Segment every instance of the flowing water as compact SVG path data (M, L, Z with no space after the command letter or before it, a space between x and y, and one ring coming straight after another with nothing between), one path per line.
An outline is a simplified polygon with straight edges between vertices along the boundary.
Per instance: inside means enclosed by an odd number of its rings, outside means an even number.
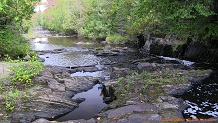
M204 79L198 84L193 84L192 88L181 95L178 95L175 97L182 98L188 106L183 112L184 119L185 118L202 119L206 119L216 117L217 119L218 115L218 71L214 71L210 76Z
M40 51L45 51L57 49L65 49L60 53L46 53L39 56L45 59L44 65L47 65L67 67L88 66L94 66L100 69L93 72L89 72L79 71L71 74L71 76L88 76L99 77L101 81L113 79L112 71L114 66L119 67L123 67L134 68L134 66L128 61L131 60L143 58L141 54L139 54L137 50L125 53L123 55L115 56L96 56L93 52L93 48L100 48L121 47L125 47L125 45L118 45L102 44L97 41L95 41L83 38L71 37L63 37L59 38L37 38L32 42L31 47L33 50ZM102 90L97 83L91 90L77 94L72 98L85 98L84 102L80 103L78 108L68 114L66 114L58 119L55 120L59 121L63 121L81 119L89 119L93 117L103 109L106 105L103 100ZM116 65L110 65L110 63L116 63Z
M44 64L49 65L66 67L89 66L96 66L99 70L92 72L88 72L80 71L72 74L72 76L88 76L99 77L102 81L110 79L113 79L112 70L114 66L124 68L128 68L133 69L136 67L128 61L133 60L144 58L138 51L128 52L118 56L106 56L108 57L98 56L94 55L93 48L97 48L120 47L125 47L125 45L116 45L102 44L97 41L95 41L83 38L71 37L62 37L60 38L36 38L33 42L31 46L32 49L37 51L44 50L65 49L60 53L46 53L39 56L45 59ZM218 101L218 73L217 71L209 77L203 80L201 84L195 84L190 90L181 95L176 96L179 98L183 98L189 106L183 112L185 118L203 118L218 117ZM87 99L79 105L79 107L70 113L58 119L58 121L62 121L80 119L89 119L102 110L106 105L103 101L101 93L100 85L96 85L91 90L77 94L74 98L81 97ZM195 63L193 62L172 58L160 56L155 58L157 62L166 63L183 64L187 66L191 66ZM116 63L116 65L110 65L110 63Z

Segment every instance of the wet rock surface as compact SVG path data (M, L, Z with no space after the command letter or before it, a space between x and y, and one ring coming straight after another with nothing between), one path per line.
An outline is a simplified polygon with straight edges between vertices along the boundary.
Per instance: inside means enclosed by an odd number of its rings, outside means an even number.
M54 53L52 54L62 53L66 51L64 48L60 48L60 49L46 50L40 50L36 51L39 55L43 55L47 53Z
M71 77L69 72L70 70L66 68L50 66L46 66L43 73L39 76L34 79L34 82L38 84L29 89L34 93L31 93L33 100L24 104L24 105L15 111L12 115L12 122L20 122L25 123L30 122L39 118L52 119L59 115L67 113L79 106L77 105L85 100L83 99L79 99L73 100L71 99L73 95L80 92L91 89L94 85L94 81L96 81L96 78L92 77Z
M102 112L98 114L93 118L89 120L73 120L62 122L65 123L93 123L98 122L111 123L115 122L124 123L130 123L135 122L139 123L150 122L160 122L170 120L185 120L182 115L181 111L185 109L188 105L185 105L183 100L175 98L171 95L182 93L190 88L191 84L195 81L204 78L210 74L210 70L203 71L189 70L183 70L178 68L177 72L167 73L174 67L168 65L162 64L161 67L157 63L156 65L160 67L156 67L150 63L149 66L156 70L151 72L157 72L157 76L160 68L168 68L169 71L165 71L166 73L162 76L166 75L170 77L174 77L178 76L177 78L183 75L185 76L183 83L169 83L161 84L155 83L149 84L145 87L150 91L154 90L155 93L160 95L145 95L140 93L138 94L131 91L129 92L131 96L121 101L122 103L117 103L123 98L116 92L117 100L108 105ZM26 122L35 121L32 123L59 123L55 121L48 121L58 116L66 113L71 111L77 107L79 103L83 102L85 100L82 98L72 100L71 98L77 93L86 90L90 89L94 84L101 83L97 78L91 77L71 77L72 70L75 69L81 68L81 66L70 68L59 67L51 66L47 66L42 74L35 79L35 81L42 84L42 86L36 86L31 89L41 93L36 93L34 101L25 105L27 107L35 107L27 112L17 112L12 115L14 121L22 122ZM108 90L110 86L114 87L114 84L117 84L118 80L110 80L103 82ZM114 72L119 71L126 71L126 68L122 68L114 67ZM136 90L140 88L139 86L131 87ZM163 89L158 91L156 87ZM146 70L150 68L146 68Z
M125 47L118 47L114 48L110 47L107 47L103 49L99 48L100 49L94 49L93 52L96 56L112 56L123 55L125 53L134 51L134 49L132 49Z
M198 41L192 41L192 39L188 38L187 41L182 41L184 42L179 41L175 36L174 38L170 37L164 38L152 37L144 39L146 37L145 35L141 35L141 36L143 39L143 40L139 38L138 40L145 43L141 44L138 45L144 45L139 48L141 48L147 52L154 55L164 56L177 57L194 61L200 62L217 63L218 61L218 44L213 41L206 41L202 42Z
M126 88L127 93L123 91L118 91L121 89L115 91L115 95L118 96L117 100L108 105L104 110L104 111L96 116L101 122L108 123L114 122L125 123L138 122L136 123L152 122L156 123L157 122L161 122L176 121L180 120L185 121L183 117L182 112L187 106L182 99L178 99L172 96L172 95L185 92L191 86L191 82L197 79L198 80L202 79L207 76L208 76L211 70L202 71L188 70L177 70L178 74L174 72L168 73L165 75L173 76L184 75L184 79L178 83L171 83L169 82L165 84L151 83L146 85L149 91L144 91L150 93L143 93L143 91L137 91L138 87L137 85L143 86L144 85L134 83L134 81L131 85L129 90L124 83L123 88ZM126 80L131 82L135 79L126 77L125 81ZM110 82L114 84L116 89L117 83ZM138 83L141 83L141 80L138 80ZM164 90L157 90L162 88ZM155 89L156 91L151 92ZM159 75L156 73L157 77ZM178 79L182 77L177 77ZM158 70L154 71L157 72ZM173 74L171 75L168 74Z

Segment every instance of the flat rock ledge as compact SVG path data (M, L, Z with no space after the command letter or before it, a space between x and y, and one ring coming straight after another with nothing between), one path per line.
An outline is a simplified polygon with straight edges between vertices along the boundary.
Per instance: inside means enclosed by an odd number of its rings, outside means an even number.
M34 78L34 83L37 83L31 88L30 89L31 94L30 96L34 99L29 102L23 104L17 109L15 111L12 115L12 119L11 122L22 123L28 123L33 121L37 119L40 119L39 121L41 123L47 122L45 119L51 120L62 114L64 114L70 112L76 108L77 108L79 103L80 103L85 100L77 99L72 100L72 97L76 94L80 92L89 90L93 87L97 79L98 78L90 77L71 77L70 70L71 72L71 70L67 68L50 66L46 66L43 72L38 77ZM38 123L38 121L38 120L34 122ZM44 118L44 120L41 119L39 118Z
M166 95L159 96L155 102L146 102L142 101L137 97L128 99L125 104L118 108L116 104L108 105L102 112L98 114L93 118L89 120L83 120L85 119L77 120L73 120L62 122L63 123L101 123L99 122L108 123L149 123L170 122L188 122L183 117L181 112L188 106L186 105L185 105L183 100L170 96L172 95L184 92L186 90L191 86L191 82L187 82L187 83L180 84L176 86L170 85L167 84L163 85L163 88L166 94ZM42 118L35 121L32 123L59 123L56 121L49 121L45 119ZM205 77L208 76L211 71L210 70L205 72L206 73L202 75L204 76L197 77L200 80ZM117 83L114 81L110 81L112 82L107 82L105 83L110 85L113 83ZM190 81L194 79L190 77L189 77ZM196 81L196 76L193 75L193 76L194 77Z
M98 48L100 49L94 49L93 52L96 56L104 56L102 57L110 56L114 56L123 55L123 54L128 52L132 52L136 51L132 49L127 47L118 47L114 48L110 47L105 47L104 49Z

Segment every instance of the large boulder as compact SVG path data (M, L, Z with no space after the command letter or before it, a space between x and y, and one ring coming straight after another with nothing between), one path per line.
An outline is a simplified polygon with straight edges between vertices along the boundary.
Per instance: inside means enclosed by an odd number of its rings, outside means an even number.
M196 42L192 42L192 44L191 42L185 51L183 58L188 59L195 61L199 61L210 62L217 63L218 61L218 47L213 47L202 43Z
M155 37L151 38L151 43L149 43L150 45L150 54L160 55L165 56L171 56L173 52L173 49L171 44L168 40L161 38L153 38Z

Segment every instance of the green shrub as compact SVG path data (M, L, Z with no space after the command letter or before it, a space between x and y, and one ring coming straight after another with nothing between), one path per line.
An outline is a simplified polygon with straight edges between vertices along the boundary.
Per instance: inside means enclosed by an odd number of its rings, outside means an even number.
M108 36L106 39L107 42L125 42L126 40L126 38L120 35L111 35L113 36Z
M11 111L13 111L15 107L16 103L17 105L18 98L19 98L21 94L20 95L20 91L16 90L11 91L13 90L8 91L10 92L6 92L5 97L5 106L6 110Z
M25 20L24 18L22 25L23 32L26 33L28 32L32 25L32 21L30 20Z
M0 31L0 57L6 57L6 56L11 58L12 59L22 58L22 57L26 56L26 54L30 51L29 47L30 45L25 38L24 38L17 34L14 34L12 31L8 30L4 30Z
M20 65L16 66L15 66L11 68L14 74L13 78L12 79L12 84L15 85L22 84L27 85L31 85L32 83L32 78L38 75L43 69L43 64L41 62L37 61L29 61L26 63L24 63L22 62L18 64Z

